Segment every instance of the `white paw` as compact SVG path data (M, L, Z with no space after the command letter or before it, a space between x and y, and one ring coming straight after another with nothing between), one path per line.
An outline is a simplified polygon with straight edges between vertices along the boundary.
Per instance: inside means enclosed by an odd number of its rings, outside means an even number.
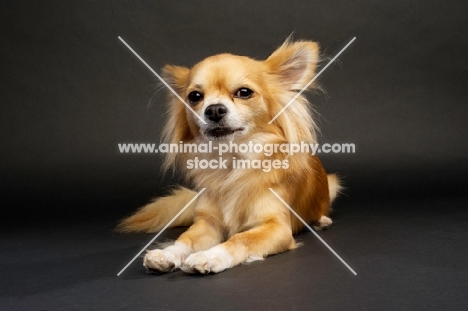
M148 269L153 269L157 270L161 272L169 272L177 269L181 267L182 263L191 251L185 244L176 242L175 244L166 248L162 250L157 249L148 251L145 256L143 266Z
M333 221L329 217L323 216L321 216L319 220L314 222L313 227L314 230L319 231L324 229L327 228L332 225Z
M199 273L203 274L210 273L217 273L227 269L233 266L234 260L233 256L228 253L223 247L218 245L208 250L195 253L188 256L182 265L181 270L187 273Z

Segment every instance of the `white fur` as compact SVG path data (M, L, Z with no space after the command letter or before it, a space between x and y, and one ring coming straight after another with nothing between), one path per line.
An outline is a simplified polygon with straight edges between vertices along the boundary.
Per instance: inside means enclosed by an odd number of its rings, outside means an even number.
M314 226L313 224L313 229L315 229L317 231L319 231L328 227L332 225L333 221L328 217L324 216L320 216L322 217L317 221L316 221Z
M175 270L181 267L182 264L186 257L190 254L191 250L188 246L180 242L176 242L175 244L161 250L162 249L151 250L146 253L143 264L145 268L152 269L156 269L162 272L167 272Z
M329 187L330 203L334 201L337 196L343 188L340 183L340 181L337 175L335 174L329 174L327 176Z
M246 260L245 259L245 263L250 263L256 261L260 261L266 259L262 256L258 255L250 254Z
M234 258L222 245L218 245L208 250L199 252L189 255L183 264L181 268L183 272L190 273L200 273L204 274L212 272L217 273L232 267L234 263Z

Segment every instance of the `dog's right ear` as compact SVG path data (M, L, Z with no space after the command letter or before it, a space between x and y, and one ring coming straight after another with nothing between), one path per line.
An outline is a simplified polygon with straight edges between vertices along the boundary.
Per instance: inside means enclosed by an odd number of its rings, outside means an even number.
M162 75L164 79L176 92L181 93L186 89L190 72L189 68L185 67L170 65L165 65L162 70Z

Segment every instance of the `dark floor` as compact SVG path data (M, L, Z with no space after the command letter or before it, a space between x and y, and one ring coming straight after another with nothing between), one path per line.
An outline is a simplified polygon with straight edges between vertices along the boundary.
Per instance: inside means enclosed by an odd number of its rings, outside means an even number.
M468 310L468 229L467 162L468 76L467 1L263 1L99 1L2 1L0 5L1 60L0 89L0 196L0 310L263 310ZM117 143L160 142L161 127L166 121L164 87L157 93L156 78L117 38L122 36L156 72L166 64L190 66L210 55L226 52L264 59L292 33L296 39L319 41L324 65L354 36L358 39L318 79L325 92L306 94L321 116L316 118L321 130L320 143L354 143L357 153L320 156L328 172L339 172L348 190L336 203L331 230L319 234L358 274L354 276L308 231L296 237L305 244L299 249L213 275L191 277L180 272L159 276L146 274L139 259L118 278L117 274L154 235L148 234L121 235L112 231L117 221L178 180L172 176L158 174L163 157L147 154L118 154ZM183 229L167 230L159 240L175 238Z
M348 270L308 231L296 237L305 244L297 250L270 257L263 261L237 267L217 275L191 276L178 272L160 276L146 274L139 258L119 278L115 275L154 236L150 234L120 235L111 230L121 215L117 210L107 219L69 221L65 218L59 222L42 220L29 225L18 223L16 227L4 230L0 239L1 249L0 310L256 310L260 309L271 310L468 310L468 263L467 258L468 217L467 199L399 200L355 200L343 197L336 206L334 217L335 223L331 229L320 234L343 259L358 273L356 277ZM184 228L167 230L159 240L175 238Z

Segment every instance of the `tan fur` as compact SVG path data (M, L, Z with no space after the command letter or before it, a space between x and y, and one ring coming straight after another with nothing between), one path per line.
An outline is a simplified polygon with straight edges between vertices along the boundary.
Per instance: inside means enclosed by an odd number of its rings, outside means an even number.
M327 175L318 158L305 153L291 155L278 152L269 157L263 154L245 154L235 153L227 155L229 169L185 169L186 161L195 157L206 159L218 159L218 154L168 154L164 165L166 169L173 166L183 170L188 181L192 182L197 191L203 187L207 190L174 222L173 226L194 224L178 238L177 246L149 253L145 259L145 266L163 271L180 268L187 272L218 272L246 261L261 259L268 255L282 252L297 247L292 234L302 230L303 224L269 191L270 187L277 193L308 223L317 223L319 228L332 223L328 216L331 203L341 188L336 175ZM233 116L230 121L242 127L242 131L225 138L239 144L251 141L257 143L317 143L316 126L305 97L301 95L271 124L267 123L313 78L318 60L318 44L306 41L294 42L287 41L263 62L240 56L221 54L207 58L190 69L184 67L166 66L163 70L164 77L182 98L187 98L192 90L205 94L202 101L191 106L202 117L207 106L213 103L225 102ZM186 204L196 195L196 191L181 188L168 197L160 198L144 207L134 215L122 221L118 228L123 231L158 231ZM169 94L169 119L163 133L164 141L171 143L199 143L207 141L208 129L174 96ZM270 159L287 160L290 166L286 169L274 169L268 172L257 169L233 169L232 164L233 155L238 159L261 160ZM249 98L238 98L233 95L241 86L254 90L253 96ZM224 139L213 139L214 145L219 141Z
M195 196L197 192L181 187L174 190L169 196L157 198L154 201L143 207L133 215L121 221L116 229L122 232L155 232L160 230ZM172 226L188 226L193 223L194 215L194 206L193 204L183 212L172 224Z

